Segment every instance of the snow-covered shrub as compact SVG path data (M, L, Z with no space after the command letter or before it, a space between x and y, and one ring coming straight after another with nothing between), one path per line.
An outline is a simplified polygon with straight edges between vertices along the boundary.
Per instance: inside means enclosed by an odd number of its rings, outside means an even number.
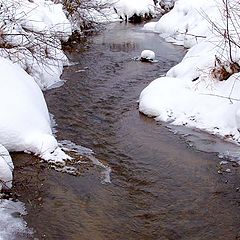
M80 33L87 30L92 29L96 29L99 25L100 22L105 22L109 21L112 17L113 9L111 9L112 6L111 1L107 0L90 0L92 1L86 0L54 0L55 3L60 3L62 4L67 17L70 21L72 25L73 29L73 31Z
M0 18L1 22L0 27L0 54L5 57L18 64L31 75L41 88L44 89L59 81L63 66L68 61L61 48L61 41L66 41L71 33L71 25L62 11L62 4L55 4L51 1L37 0L32 1L24 0L19 1L15 0L10 0L6 1L0 0Z
M67 19L62 9L62 5L45 0L10 0L6 1L0 0L0 71L1 75L0 82L0 112L1 112L0 125L0 187L11 188L12 172L13 166L8 151L26 151L37 155L46 160L56 160L63 164L63 159L69 157L58 147L58 143L52 133L49 115L45 100L41 90L46 88L59 81L63 66L67 59L61 48L61 41L66 41L71 33L71 24Z
M126 21L133 20L137 20L135 19L141 20L145 19L150 18L155 15L155 4L153 0L130 0L132 1L126 0L119 0L114 3L114 8L116 12L119 16L122 19Z
M240 10L239 1L235 0L227 1L229 0L222 0L222 4L220 6L219 11L221 14L221 21L216 22L211 20L211 16L205 15L206 19L208 20L214 31L214 33L220 41L220 43L216 43L219 49L218 53L216 57L216 63L211 72L213 77L220 80L224 80L228 79L231 75L240 71L240 43L239 45L240 37L239 33L240 29L239 21L240 23Z
M160 0L159 3L160 7L162 8L164 12L169 12L173 7L176 1L177 0Z

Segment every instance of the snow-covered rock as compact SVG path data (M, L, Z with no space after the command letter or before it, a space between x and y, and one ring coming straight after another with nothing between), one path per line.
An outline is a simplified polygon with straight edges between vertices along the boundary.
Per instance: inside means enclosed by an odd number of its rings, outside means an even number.
M177 0L161 0L158 2L160 6L165 12L169 12L173 7L176 1Z
M143 61L153 61L155 58L155 53L151 50L143 50L141 53L141 55L140 60Z

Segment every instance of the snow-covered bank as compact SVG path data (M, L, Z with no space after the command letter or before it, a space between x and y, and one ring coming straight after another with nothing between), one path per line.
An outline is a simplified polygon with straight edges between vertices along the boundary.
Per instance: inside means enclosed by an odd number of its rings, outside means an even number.
M31 1L25 0L18 1L14 0L1 1L0 16L1 21L0 28L0 95L0 109L1 113L0 124L0 189L8 189L12 187L13 168L13 163L8 151L22 151L35 154L46 160L64 164L63 159L69 158L59 147L57 142L52 133L49 114L41 89L46 89L59 82L63 67L67 59L61 48L61 40L67 40L71 33L71 25L63 12L61 4L55 4L51 1L39 0L35 0ZM0 239L14 239L26 235L27 231L26 223L20 218L15 217L12 215L19 212L23 214L24 210L21 203L14 202L7 200L3 200L0 204L0 214L1 222Z
M231 46L231 56L228 42L221 35L221 31L227 31L226 20L221 13L224 7L221 0L202 0L196 1L178 0L173 9L156 23L146 24L145 29L159 33L163 37L168 41L188 47L191 47L181 63L169 70L166 76L155 80L141 92L140 99L139 110L147 115L154 117L158 120L168 121L173 124L199 128L230 140L239 141L240 137L239 131L240 127L240 87L238 67L240 56L239 48L233 44ZM232 30L239 31L239 25L232 25L232 23L227 27ZM211 21L217 25L220 31L216 31L212 26ZM236 69L233 67L236 62ZM230 3L234 4L235 0Z
M160 34L160 36L166 39L166 40L175 44L182 45L188 48L193 46L203 40L207 36L212 35L212 29L209 23L208 16L212 21L220 23L222 22L220 11L221 5L221 1L209 0L192 1L184 0L177 0L173 9L168 13L162 16L160 20L154 23L152 22L145 25L144 28L146 30L153 31Z
M51 131L49 115L48 110L41 89L45 89L60 81L60 76L62 72L63 66L67 59L61 48L61 40L66 40L71 33L71 25L63 12L61 4L55 4L50 1L36 0L30 2L26 0L17 1L13 0L1 1L1 18L2 22L1 29L1 44L0 71L1 75L0 84L0 109L2 113L0 121L0 143L9 151L24 151L33 153L47 160L60 160L68 157L58 148L58 144Z

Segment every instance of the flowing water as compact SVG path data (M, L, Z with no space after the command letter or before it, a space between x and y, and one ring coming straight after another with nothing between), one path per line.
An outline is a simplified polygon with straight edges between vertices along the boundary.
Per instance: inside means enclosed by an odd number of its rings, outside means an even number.
M111 168L111 183L102 183L102 167L87 163L82 163L80 176L75 176L51 170L32 156L21 154L13 155L16 165L15 182L21 190L20 200L25 202L28 210L27 222L34 230L36 239L123 240L131 239L148 240L206 240L210 239L223 240L240 239L240 180L239 169L233 164L228 164L232 172L220 171L219 160L216 154L202 152L190 147L182 136L172 132L163 124L139 114L137 100L142 89L154 79L165 73L172 66L181 60L185 51L182 47L174 46L165 42L156 34L141 32L141 26L116 23L111 25L103 32L76 46L69 54L72 65L65 68L63 79L68 80L62 87L50 90L45 94L49 109L57 121L56 132L58 140L68 140L93 150L97 159ZM132 59L139 56L142 50L149 48L156 52L157 63L144 63Z

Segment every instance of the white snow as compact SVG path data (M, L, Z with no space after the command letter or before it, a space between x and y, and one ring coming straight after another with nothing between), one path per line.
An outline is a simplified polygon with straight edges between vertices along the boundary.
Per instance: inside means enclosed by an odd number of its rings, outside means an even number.
M147 30L152 30L157 33L160 33L160 36L165 37L167 41L172 42L176 44L183 45L186 47L190 47L194 45L202 40L210 34L211 30L207 16L209 16L213 22L214 21L222 22L221 18L220 9L219 10L220 5L219 0L202 0L196 1L182 0L178 0L175 4L174 8L168 13L162 16L158 22L146 24L144 27Z
M155 53L151 50L143 50L141 53L141 59L148 60L154 60L155 58Z
M233 73L226 81L219 81L221 66L230 71L229 63L230 59L228 46L220 34L214 30L212 26L206 18L206 14L220 28L227 29L222 14L222 0L200 0L196 1L178 0L172 10L161 18L157 23L146 24L144 28L158 33L168 41L185 46L190 48L186 55L180 63L168 71L166 76L155 80L146 87L142 92L140 96L139 110L147 115L154 117L158 120L167 121L177 125L185 125L191 127L195 127L220 136L232 141L239 142L240 138L239 130L240 126L240 73ZM232 55L233 61L239 62L240 56L239 48L232 46ZM231 32L236 27L239 32L239 25L234 26L230 25ZM235 4L235 0L230 3Z
M58 149L58 145L56 139L53 137L50 125L50 120L48 111L42 92L32 77L25 72L19 65L15 64L8 60L0 57L0 70L1 74L0 83L0 109L2 113L0 124L0 134L1 144L9 150L7 151L24 151L31 152L47 160L51 158L56 159L56 151L64 157Z
M127 20L135 14L139 16L144 16L145 14L150 15L154 15L155 13L155 9L153 0L117 0L119 1L115 1L114 6L117 11L117 13L123 20Z
M2 154L0 158L1 171L0 178L2 181L7 182L6 187L11 187L12 174L13 166L8 151L24 151L33 153L41 157L46 160L56 160L61 161L68 157L59 149L57 141L52 134L48 110L42 93L40 88L44 89L59 81L63 66L63 62L66 58L60 47L60 40L66 40L71 32L71 27L62 10L62 5L58 4L54 4L50 1L36 0L31 2L24 0L18 1L11 0L7 1L1 1L1 34L0 38L1 42L11 47L1 48L0 67L1 78L0 79L0 110L2 114L0 121L0 143ZM51 44L50 40L55 41ZM42 54L44 51L47 55Z

